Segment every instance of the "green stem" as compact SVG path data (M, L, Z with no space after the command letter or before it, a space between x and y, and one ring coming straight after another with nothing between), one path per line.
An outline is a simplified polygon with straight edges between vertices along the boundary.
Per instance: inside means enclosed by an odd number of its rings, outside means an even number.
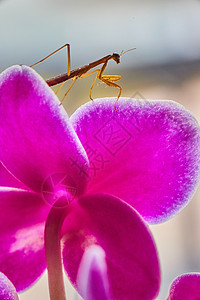
M62 225L64 220L66 216L69 212L69 201L67 197L63 196L53 205L47 218L45 230L45 247L47 267L50 298L52 300L66 300L64 285L62 264L61 247L60 238Z

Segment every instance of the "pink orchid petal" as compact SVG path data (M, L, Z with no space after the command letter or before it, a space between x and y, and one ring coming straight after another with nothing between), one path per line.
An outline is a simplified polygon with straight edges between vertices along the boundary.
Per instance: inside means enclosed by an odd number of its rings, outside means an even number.
M175 280L172 284L171 286L169 295L168 300L199 300L200 298L200 273L188 273L190 274L185 274L178 277Z
M87 248L86 249L83 255L78 271L77 279L77 283L78 289L84 300L111 300L109 280L108 279L107 267L105 259L105 253L102 248L96 245L92 245Z
M44 225L46 217L51 206L45 206L37 194L18 189L6 188L0 188L0 265L0 269L12 282L18 291L24 290L36 281L46 268L44 248Z
M39 75L29 67L23 66L13 66L4 71L0 76L0 118L1 122L0 131L0 159L8 169L12 173L27 186L36 191L41 191L44 181L48 182L48 178L56 174L65 176L66 185L75 190L77 195L81 194L85 189L88 178L88 166L87 157L82 146L79 141L64 109L60 106L57 98L53 92Z
M63 262L70 279L78 289L76 281L79 265L85 249L92 245L98 245L105 251L108 270L108 275L111 286L111 292L115 300L152 299L158 294L160 282L160 273L158 257L155 245L151 235L147 227L139 215L135 210L119 199L110 195L102 194L95 194L81 197L78 202L71 202L71 211L66 218L63 228Z
M21 188L25 188L24 184L22 183L18 180L6 169L4 165L0 162L0 186L10 187Z
M105 192L121 198L132 206L150 223L156 223L165 221L182 209L187 203L195 191L200 172L200 131L197 123L193 116L180 105L172 101L142 101L125 98L120 98L117 105L117 110L114 109L115 97L105 99L97 99L82 106L72 115L71 120L76 132L86 151L90 162L91 178L88 192Z
M0 299L3 300L17 300L19 299L15 288L13 284L11 282L4 274L0 272Z

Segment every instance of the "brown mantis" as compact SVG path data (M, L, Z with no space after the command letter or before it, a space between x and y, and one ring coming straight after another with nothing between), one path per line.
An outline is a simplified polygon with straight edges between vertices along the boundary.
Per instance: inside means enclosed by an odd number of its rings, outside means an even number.
M121 56L129 51L136 49L137 48L133 48L126 51L122 51L120 55L118 53L114 53L110 55L105 56L100 59L95 61L76 69L72 70L70 69L71 65L70 58L70 44L65 44L41 60L30 66L31 67L32 67L42 62L57 52L65 47L67 47L68 66L68 72L57 76L46 81L49 86L53 86L62 83L58 90L55 92L57 93L67 80L71 79L72 83L60 102L62 103L65 98L78 78L83 78L88 76L96 72L97 72L96 76L90 89L90 99L93 100L92 97L92 90L96 81L97 78L101 81L109 86L111 86L115 87L119 89L119 91L115 105L115 107L118 100L121 94L122 90L121 86L115 83L115 82L120 80L122 76L114 75L103 75L104 72L108 63L108 61L113 59L117 64L120 63L120 58ZM88 73L88 71L94 68L102 63L103 65L102 67L92 71Z

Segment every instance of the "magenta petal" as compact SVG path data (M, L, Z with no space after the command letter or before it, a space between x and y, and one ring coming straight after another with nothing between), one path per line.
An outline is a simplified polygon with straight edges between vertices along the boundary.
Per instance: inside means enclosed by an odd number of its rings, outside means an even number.
M98 245L105 251L108 270L108 275L111 287L111 292L115 300L153 299L158 293L160 282L160 273L158 257L154 242L148 229L137 212L132 208L118 198L104 194L95 194L86 196L80 198L78 203L74 202L71 205L71 212L66 218L63 230L64 234L63 239L64 246L63 255L64 266L73 284L78 288L76 281L79 266L85 249L93 244Z
M199 300L200 298L200 273L188 273L190 274L185 274L178 277L175 280L172 284L171 286L169 295L168 300Z
M11 282L4 274L0 272L0 300L18 300L18 296L15 288Z
M23 290L35 282L46 268L44 248L44 223L50 207L45 206L41 200L36 194L18 189L0 188L0 265L0 269L12 282L18 291Z
M12 173L25 184L32 189L40 192L44 182L51 176L57 174L61 174L65 175L68 186L76 190L76 194L81 194L85 188L88 178L87 174L88 170L88 164L85 152L77 137L65 111L59 104L58 99L42 78L34 71L30 68L25 66L14 66L4 71L0 77L0 118L1 122L0 131L0 159L8 169Z
M84 300L108 300L112 299L110 295L110 288L107 271L107 267L105 259L105 253L102 248L96 245L87 247L85 251L82 258L78 271L77 279L77 283L78 289Z
M165 221L183 208L194 193L199 179L200 163L200 131L197 123L193 116L180 105L172 101L146 101L122 98L118 101L117 110L114 109L115 97L105 99L97 99L84 105L77 110L71 118L75 130L86 151L89 158L91 171L91 178L88 192L105 192L121 198L132 206L150 223L156 223Z

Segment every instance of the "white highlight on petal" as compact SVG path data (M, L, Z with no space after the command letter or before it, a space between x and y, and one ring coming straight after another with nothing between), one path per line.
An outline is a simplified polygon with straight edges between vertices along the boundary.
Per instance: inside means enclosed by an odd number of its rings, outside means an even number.
M35 225L25 228L19 230L15 233L14 237L15 241L12 244L9 252L12 253L18 251L22 251L26 254L30 252L37 252L44 247L44 223L40 223L40 224Z
M26 192L27 194L27 191L20 188L6 187L0 187L0 192L11 192L15 191L22 192Z

